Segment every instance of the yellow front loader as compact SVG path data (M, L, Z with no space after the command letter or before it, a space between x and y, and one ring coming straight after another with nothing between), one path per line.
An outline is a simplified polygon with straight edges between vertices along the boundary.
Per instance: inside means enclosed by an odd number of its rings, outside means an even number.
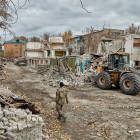
M115 86L120 88L123 93L130 95L137 95L140 90L140 79L138 75L138 74L135 73L135 69L134 72L130 66L130 55L131 54L122 52L118 52L116 53L110 54L108 57L108 66L99 65L97 68L97 75L95 79L96 83L98 87L105 90L110 89L112 85L116 85Z

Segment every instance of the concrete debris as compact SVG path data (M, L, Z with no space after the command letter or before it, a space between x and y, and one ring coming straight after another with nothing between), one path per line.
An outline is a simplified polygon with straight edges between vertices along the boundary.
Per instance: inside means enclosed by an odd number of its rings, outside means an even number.
M4 80L6 76L7 75L3 69L4 65L0 64L0 80Z
M39 64L37 68L38 74L42 74L42 75L46 73L47 73L48 69L49 71L49 66L47 65L40 64L40 66Z
M14 60L14 64L18 66L27 66L27 60L24 58L18 58Z
M11 108L17 108L30 109L28 110L32 111L33 114L36 114L40 112L39 109L36 108L34 104L28 102L20 98L15 94L14 94L6 88L4 87L0 87L0 103L2 106L6 106L6 105L10 107Z
M58 68L55 65L55 67L50 69L47 74L43 75L43 81L46 81L51 86L57 87L58 86L60 81L61 81L67 86L72 86L83 87L87 82L90 76L89 74L85 74L79 73L81 74L69 72L65 72L65 74L60 73Z
M97 66L96 68L97 62L91 63L89 63L87 64L85 69L86 69L84 73L80 72L74 73L69 67L68 69L64 67L63 63L61 63L61 60L59 64L49 68L49 66L43 65L38 65L38 73L43 75L43 82L44 80L47 84L48 82L50 86L56 87L58 86L60 81L63 81L65 85L69 86L73 86L82 87L89 82L94 82L94 77L96 74ZM97 60L98 62L98 59Z
M37 115L33 115L39 113L39 109L37 109L34 105L34 104L24 101L26 100L21 99L15 94L14 94L6 88L2 86L0 88L0 139L4 139L17 140L31 140L29 139L36 140L40 140L44 139L42 131L43 121L42 117L41 117Z
M5 107L1 107L1 103L0 105L0 139L4 139L17 140L32 140L42 140L42 130L43 120L40 116L36 115L33 115L31 111L29 111L29 109L24 110L24 109L9 108Z
M5 66L6 62L14 62L14 58L2 58L1 56L0 60Z

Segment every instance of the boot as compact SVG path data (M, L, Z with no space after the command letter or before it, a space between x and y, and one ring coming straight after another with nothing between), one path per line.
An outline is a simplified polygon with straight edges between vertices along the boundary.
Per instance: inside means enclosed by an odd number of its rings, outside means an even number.
M61 115L59 114L57 119L60 120L61 120Z
M62 119L63 117L64 122L66 122L66 118L68 118L64 115L61 115Z

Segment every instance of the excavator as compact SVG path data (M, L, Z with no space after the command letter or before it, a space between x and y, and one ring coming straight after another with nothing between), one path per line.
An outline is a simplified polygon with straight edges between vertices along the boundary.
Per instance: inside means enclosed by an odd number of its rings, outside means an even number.
M108 56L108 65L98 65L97 70L97 74L95 78L97 80L95 80L98 87L104 90L108 90L109 89L114 85L119 88L120 88L123 93L129 95L136 95L139 93L140 89L140 72L137 70L131 67L130 66L130 53L118 52L114 53L113 53Z

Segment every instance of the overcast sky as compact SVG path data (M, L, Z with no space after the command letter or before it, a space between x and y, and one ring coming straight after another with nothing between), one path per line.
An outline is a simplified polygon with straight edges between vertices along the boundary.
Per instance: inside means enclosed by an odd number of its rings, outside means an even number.
M90 27L91 26L95 28L96 29L101 29L105 23L105 27L108 28L124 29L130 25L132 23L137 24L135 25L140 25L140 0L134 0L136 1L128 0L82 0L85 8L92 13L88 13L82 9L81 5L80 0L31 0L29 1L31 2L26 4L25 9L19 11L19 18L17 22L11 29L11 30L15 32L16 36L20 36L23 35L27 37L36 36L41 37L39 36L45 33L57 34L61 32L62 33L68 29L72 30L74 36L75 35L82 34L82 31L84 31L86 27Z

